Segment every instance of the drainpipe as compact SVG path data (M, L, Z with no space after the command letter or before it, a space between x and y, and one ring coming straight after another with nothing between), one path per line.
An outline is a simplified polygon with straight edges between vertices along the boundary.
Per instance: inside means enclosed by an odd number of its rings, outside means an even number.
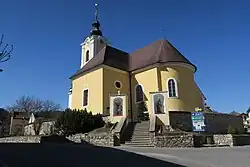
M130 113L131 117L131 121L133 122L133 117L132 104L132 81L131 77L132 77L131 73L129 73L129 80L130 94L130 109L131 115Z

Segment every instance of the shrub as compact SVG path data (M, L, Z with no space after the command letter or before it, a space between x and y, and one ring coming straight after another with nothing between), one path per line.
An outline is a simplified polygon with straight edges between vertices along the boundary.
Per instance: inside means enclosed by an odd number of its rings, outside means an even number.
M138 117L142 120L149 120L149 114L144 112L147 111L148 111L146 102L141 102L136 104L136 109L138 113Z
M66 136L72 135L78 133L86 133L93 130L104 126L104 120L103 122L102 117L100 114L94 115L93 116L91 112L87 112L86 110L74 110L66 109L56 121L55 124L55 131L58 135L59 134Z
M230 125L228 127L228 134L236 134L237 132L235 128Z

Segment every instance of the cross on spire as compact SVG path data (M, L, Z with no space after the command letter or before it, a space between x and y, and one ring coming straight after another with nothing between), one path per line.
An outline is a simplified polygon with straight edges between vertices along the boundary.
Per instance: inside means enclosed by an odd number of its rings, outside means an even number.
M95 21L98 22L98 16L99 12L98 8L98 4L95 4L95 10L96 8L95 15Z
M102 36L102 33L100 29L100 24L98 20L98 16L99 12L98 8L98 4L95 4L95 20L92 24L92 29L90 35L95 35Z
M162 28L160 28L161 32L163 36L163 39L166 40L165 35L165 30Z

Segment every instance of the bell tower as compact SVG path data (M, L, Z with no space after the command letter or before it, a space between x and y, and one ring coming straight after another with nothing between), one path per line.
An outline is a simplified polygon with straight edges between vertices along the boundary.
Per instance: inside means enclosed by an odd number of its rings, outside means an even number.
M81 68L90 61L93 57L97 55L103 47L107 44L107 40L106 39L103 35L101 30L100 29L100 23L98 19L98 15L99 11L98 8L98 4L95 4L95 19L93 23L92 24L92 28L90 32L90 34L84 41L81 45Z

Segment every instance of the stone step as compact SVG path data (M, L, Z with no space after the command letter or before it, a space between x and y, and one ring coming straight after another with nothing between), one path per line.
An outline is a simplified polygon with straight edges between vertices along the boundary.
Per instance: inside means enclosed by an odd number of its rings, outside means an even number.
M137 124L149 124L149 121L140 121L142 122L138 122Z
M137 147L155 147L153 145L147 144L140 144L128 143L130 144L127 143L123 145L126 145L124 146Z
M134 127L149 127L149 125L137 125Z
M130 138L139 138L137 139L144 138L150 138L150 136L148 135L134 135Z
M137 127L149 127L149 124L136 124L138 125L134 125Z
M151 138L147 137L133 137L128 139L131 141L132 140L151 140Z
M130 137L133 138L135 137L136 138L150 138L150 136L148 135L134 135L132 136Z
M139 130L135 129L134 132L141 133L139 132L144 133L148 133L149 135L149 130Z
M126 141L129 143L135 143L139 144L137 143L142 144L150 144L151 141L149 140L143 140L145 141L137 140L132 140L130 141ZM125 141L125 143L126 143L126 142Z
M151 136L149 134L145 133L134 133L133 136Z
M141 128L135 128L134 131L148 131L149 133L149 128L143 128L145 129Z
M150 134L144 133L134 133L133 136L150 136Z
M145 135L149 135L151 134L147 131L134 131L133 134L140 134Z
M147 141L150 140L148 141L152 140L148 137L146 138L144 137L143 139L142 137L140 138L136 138L132 137L131 140L143 141Z
M149 121L144 121L146 122L142 121L144 122L138 123L136 124L132 133L132 136L127 140L129 141L125 141L125 145L127 146L142 147L152 147L154 146L150 145L151 140L149 130Z
M143 136L147 135L149 136L151 135L147 132L135 132L131 134L136 135L145 135Z
M132 145L134 146L141 145L145 145L149 146L152 145L148 142L127 142L124 144L128 145Z
M149 128L136 128L133 130L140 131L149 131Z
M148 126L149 128L149 124L147 123L140 123L135 125L136 126Z
M126 141L125 144L150 144L150 141Z
M133 130L145 130L149 131L149 128L136 128Z

